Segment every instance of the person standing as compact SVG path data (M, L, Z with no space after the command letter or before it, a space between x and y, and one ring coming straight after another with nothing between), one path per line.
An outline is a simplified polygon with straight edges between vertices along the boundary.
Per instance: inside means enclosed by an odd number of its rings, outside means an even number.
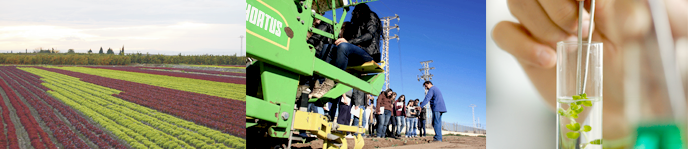
M361 127L367 126L366 125L367 120L365 118L365 113L361 113L361 110L365 111L367 103L366 100L366 93L362 91L355 89L353 89L351 108L352 115L354 115L353 119L353 123L352 126L359 126L359 121L361 121Z
M375 109L378 116L377 123L378 123L377 132L377 137L380 138L384 138L386 133L384 132L388 129L384 128L389 125L387 125L390 119L392 106L391 107L392 89L388 89L384 92L383 92L378 96L376 109Z
M327 102L327 103L322 106L324 107L322 107L325 114L328 114L325 116L329 116L330 106L331 108L332 104L331 102ZM331 119L334 117L329 117L330 121L332 121Z
M396 136L394 134L395 130L396 132L396 127L398 123L395 118L394 116L394 112L393 107L394 109L393 103L394 105L395 100L397 97L397 93L393 91L392 96L389 101L390 101L389 104L392 109L389 110L392 112L390 118L390 122L388 122L388 126L384 127L387 129L386 134L386 136L394 138L396 138Z
M426 134L426 127L425 129L426 117L427 113L426 112L426 108L422 108L421 106L418 106L419 112L420 110L418 117L419 120L418 125L419 135L420 137L424 137ZM415 102L420 103L419 100L420 99L415 99Z
M368 129L368 136L373 136L373 131L371 130L375 130L373 128L375 122L374 121L375 119L374 112L371 110L375 109L374 102L374 98L371 94L367 94L366 97L367 98L366 102L367 104L365 112L366 117L363 118L367 120L366 127L364 128Z
M407 105L406 108L407 110L405 114L406 114L407 123L408 123L406 131L406 137L409 138L415 136L415 126L416 120L415 122L416 109L415 105L414 100L410 100Z
M419 120L418 118L420 113L420 109L421 109L419 105L421 103L417 100L411 100L413 101L414 111L415 114L412 116L414 116L413 120L414 124L412 125L414 129L413 130L413 135L414 137L418 137L418 134L416 130L421 128L419 127L417 127L419 122ZM419 131L421 130L417 130Z
M353 94L353 91L350 90L340 97L339 98L339 108L337 116L337 123L339 124L348 125L350 124L351 116L350 109L351 111L351 103L352 99L351 98ZM333 113L332 111L329 112Z
M397 122L396 132L393 134L397 137L401 137L401 133L403 129L404 130L405 123L405 119L406 107L404 106L405 100L405 95L401 95L394 103L394 113L395 119ZM409 131L405 132L408 133L408 132Z
M442 114L447 112L442 95L442 94L438 87L434 86L431 81L426 81L422 84L428 91L423 101L420 105L422 107L429 103L431 108L432 114L432 122L433 128L435 132L434 140L432 141L436 141L441 142L442 140L441 118Z

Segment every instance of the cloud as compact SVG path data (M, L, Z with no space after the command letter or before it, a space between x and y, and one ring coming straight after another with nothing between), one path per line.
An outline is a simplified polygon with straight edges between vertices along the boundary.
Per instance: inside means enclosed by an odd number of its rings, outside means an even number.
M0 40L9 40L15 38L38 39L36 40L47 39L72 38L86 38L95 37L95 35L81 33L81 30L58 26L52 26L40 25L34 26L28 25L30 26L10 26L0 27Z
M95 49L101 47L120 47L123 45L129 45L124 49L128 52L140 51L145 52L168 54L186 53L193 54L232 54L238 52L239 48L239 39L231 40L244 34L244 26L233 24L210 24L182 22L177 24L167 25L155 25L133 26L79 29L62 26L18 26L0 27L0 42L0 51L7 51L21 49L32 49L38 47L54 47L57 49L76 49L84 52L90 49Z
M38 47L54 47L58 49L74 49L78 52L83 52L92 49L112 47L114 49L125 45L127 52L139 51L144 52L168 54L188 53L193 54L233 54L239 52L240 46L238 37L245 34L244 12L245 1L233 0L128 0L112 1L92 0L86 1L80 0L49 1L45 0L26 0L22 1L7 1L0 5L0 46L0 52L15 50L32 49Z

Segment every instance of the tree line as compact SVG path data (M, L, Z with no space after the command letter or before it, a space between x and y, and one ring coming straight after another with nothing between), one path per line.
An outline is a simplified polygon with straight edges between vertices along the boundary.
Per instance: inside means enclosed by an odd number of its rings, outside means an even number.
M5 53L0 55L0 64L15 64L34 65L39 64L62 65L125 65L138 63L139 64L188 64L211 65L245 65L245 61L246 57L242 56L230 55L172 55L133 53L129 53L121 55L105 54L65 53Z

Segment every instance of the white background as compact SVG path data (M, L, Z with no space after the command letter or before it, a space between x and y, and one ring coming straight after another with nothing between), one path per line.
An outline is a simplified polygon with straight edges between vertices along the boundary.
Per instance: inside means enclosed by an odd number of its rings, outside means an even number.
M507 6L506 0L487 0L486 5L486 62L487 106L487 126L490 130L487 139L487 148L491 149L514 148L543 149L548 149L555 148L556 116L552 109L545 104L543 99L537 92L524 72L513 56L502 50L496 45L492 39L492 29L498 22L506 20L515 22L517 21L510 13Z

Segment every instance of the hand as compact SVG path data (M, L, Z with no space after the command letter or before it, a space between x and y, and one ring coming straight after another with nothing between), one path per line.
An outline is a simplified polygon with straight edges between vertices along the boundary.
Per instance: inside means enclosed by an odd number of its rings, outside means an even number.
M566 40L577 41L578 19L578 2L574 0L508 0L510 13L517 18L519 22L502 21L495 26L492 31L492 37L498 46L515 57L541 95L552 108L556 106L556 73L554 67L556 63L556 42ZM646 1L596 0L595 17L593 28L592 40L604 43L604 66L603 74L616 77L605 77L603 87L605 100L603 117L616 120L604 122L604 130L605 138L616 139L628 135L627 122L623 115L623 90L624 70L622 54L624 48L629 48L629 43L645 44L643 37L652 32L652 21ZM666 6L670 22L672 33L675 39L686 35L688 2L677 0L665 0ZM590 0L587 0L582 24L583 38L587 38L589 20Z
M350 100L348 99L351 99L347 97L346 94L342 94L342 98L341 102L347 105L349 105Z
M340 38L335 41L335 45L338 45L342 43L348 43L348 41L347 40L343 38Z

